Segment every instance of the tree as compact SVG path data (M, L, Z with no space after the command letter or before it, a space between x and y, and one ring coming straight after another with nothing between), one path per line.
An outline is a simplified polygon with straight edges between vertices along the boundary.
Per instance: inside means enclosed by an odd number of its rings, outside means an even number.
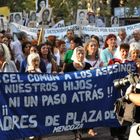
M0 0L0 3L1 7L4 6L8 6L9 7L11 12L22 12L23 10L27 10L27 11L31 10L35 10L35 0Z
M138 8L139 8L140 2L139 0L135 0L131 1L132 0L128 0L126 1L124 6L129 8L129 10L127 14L129 17L133 17L131 16L135 15L135 10L133 9Z
M52 8L53 6L53 14L55 15L56 21L57 21L62 18L67 22L70 21L75 20L76 15L77 11L78 5L79 0L50 0L49 3Z

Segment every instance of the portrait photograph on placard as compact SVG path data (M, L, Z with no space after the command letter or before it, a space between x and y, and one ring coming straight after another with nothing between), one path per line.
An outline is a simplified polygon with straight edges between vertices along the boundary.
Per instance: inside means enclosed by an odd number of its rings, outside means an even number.
M52 8L46 8L42 9L38 17L39 19L39 24L42 25L49 25L50 21L51 22Z
M80 25L84 25L82 26L87 25L88 25L87 14L87 10L83 9L78 9L77 14L76 24Z
M125 9L125 17L140 17L140 7L135 7L130 9L130 7L125 7L124 11Z
M93 26L94 25L95 27L95 22L96 18L94 12L88 12L87 15L88 24Z
M29 17L29 21L36 21L37 20L36 11L30 11Z
M28 27L36 27L37 21L36 11L30 11L29 16Z
M106 25L105 21L105 17L101 16L96 16L95 22L95 26L98 27L105 27Z
M36 0L36 12L39 13L40 12L42 8L48 8L48 0Z
M23 25L22 13L20 12L15 12L14 15L13 19L14 17L14 21L15 23Z
M133 17L139 17L140 15L140 7L134 7L133 10Z
M119 17L117 16L112 16L111 19L111 27L119 27Z
M118 16L120 18L124 18L125 16L125 7L118 7L114 8L114 16Z

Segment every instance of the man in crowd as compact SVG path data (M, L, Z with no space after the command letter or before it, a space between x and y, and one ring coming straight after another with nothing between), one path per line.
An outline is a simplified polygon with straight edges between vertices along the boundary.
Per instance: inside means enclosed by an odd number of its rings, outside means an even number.
M124 43L128 43L127 33L126 32L125 28L121 28L120 30L119 28L117 39L117 45L120 46L120 44Z
M140 43L140 29L136 29L135 31L134 29L132 36L133 34L133 37L129 42L130 45L132 42L136 42Z
M74 40L74 30L71 29L67 30L67 35L66 33L67 37L65 41L66 45L66 47L67 51L70 47L70 42L73 38Z
M19 40L14 41L11 45L11 49L13 53L15 62L18 69L19 69L20 65L24 59L24 56L22 50L22 44L28 40L27 38L27 34L24 32L21 32L17 33L17 39Z

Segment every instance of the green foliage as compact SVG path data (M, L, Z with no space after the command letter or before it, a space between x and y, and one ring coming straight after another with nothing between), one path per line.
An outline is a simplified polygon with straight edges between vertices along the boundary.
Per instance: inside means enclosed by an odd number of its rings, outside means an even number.
M128 7L129 9L129 11L125 14L129 17L132 17L134 14L134 9L135 7L139 7L140 5L140 1L138 0L132 0L134 1L130 0L127 0L126 4L125 2L125 7Z
M75 15L77 11L78 5L78 1L80 0L50 0L49 3L52 8L53 6L53 14L55 17L55 21L57 21L61 19L62 18L67 22L71 20L75 19Z
M127 0L127 1L125 5L125 6L133 8L136 7L140 6L140 1L138 0Z
M0 5L3 6L8 6L9 7L11 12L22 12L23 10L27 10L27 11L31 10L35 10L35 0L9 0L5 1L7 0L3 1L5 0L0 0Z

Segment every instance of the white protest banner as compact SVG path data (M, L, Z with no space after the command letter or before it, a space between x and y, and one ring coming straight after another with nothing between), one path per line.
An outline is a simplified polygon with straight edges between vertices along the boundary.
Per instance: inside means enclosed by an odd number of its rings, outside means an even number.
M51 28L57 28L66 26L65 25L64 20L62 20L58 22Z
M46 29L45 32L45 37L46 37L50 35L54 35L60 37L58 38L63 38L65 36L68 29L73 29L75 33L75 34L79 34L80 29L78 25L74 24L75 25L72 25L64 27L58 28L54 28Z
M81 33L83 35L87 34L87 35L91 36L92 35L102 36L106 36L111 33L115 34L116 36L118 33L119 29L123 28L127 29L126 30L127 35L131 35L133 32L135 30L139 28L140 28L140 23L135 24L126 26L116 27L98 27L88 26L90 25L86 26L81 26L81 27L75 24L73 25L63 27L59 28L53 28L45 29L45 34L44 36L46 37L50 35L54 35L60 38L66 37L65 36L68 29L73 29L75 33L75 34L79 35ZM17 28L18 31L23 31L32 36L36 36L36 34L38 30L38 28L31 28L24 26L14 23L11 24L15 27L13 28L12 26L11 30L12 32L14 28Z
M36 36L38 29L39 28L28 28L30 27L20 25L15 23L11 23L10 26L11 31L16 33L17 32L22 31L28 34L29 35L36 37L37 35Z
M1 102L0 111L0 136L1 140L12 140L34 136L36 137L44 135L51 134L58 132L72 131L78 129L85 129L95 127L101 127L105 126L108 127L119 126L118 122L115 116L114 108L114 104L118 98L120 98L119 90L114 87L113 81L117 79L124 78L128 77L128 71L135 72L136 68L135 63L125 63L123 64L119 64L111 65L107 67L98 68L94 70L87 70L67 73L59 75L53 75L45 73L0 73L0 104Z
M116 34L117 36L119 29L124 28L126 29L127 36L128 35L132 34L134 30L140 28L140 23L137 24L130 25L126 26L114 27L101 27L103 28L88 26L83 26L81 27L82 33L83 34L93 35L94 34L98 36L98 35L102 35L103 37L103 35L107 35L111 33Z

